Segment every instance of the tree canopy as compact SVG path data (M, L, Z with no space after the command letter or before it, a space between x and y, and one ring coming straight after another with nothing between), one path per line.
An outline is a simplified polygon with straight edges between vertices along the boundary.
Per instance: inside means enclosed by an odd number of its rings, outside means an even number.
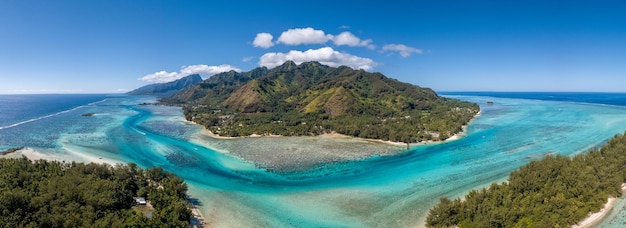
M144 170L131 163L126 166L120 165L114 166L97 164L69 163L41 160L31 161L24 157L17 159L0 158L0 224L5 227L165 227L188 227L191 216L185 198L187 187L182 179L157 167ZM150 218L133 208L135 204L134 197L145 197L155 207Z
M337 68L326 66L316 62L309 62L298 65L288 60L285 64L272 69L261 67L248 72L228 72L215 75L193 86L187 88L170 98L163 99L162 103L182 105L186 119L203 125L217 135L228 136L266 135L275 134L287 136L316 135L334 132L359 137L410 143L432 140L443 140L459 132L479 111L478 105L453 99L438 96L433 90L402 82L387 77L379 73L372 73L343 66Z
M540 160L533 161L510 174L509 181L499 184L493 184L488 188L470 191L463 200L459 199L451 200L447 198L441 198L440 203L431 209L426 221L427 227L558 227L566 227L577 223L593 212L599 211L611 196L622 196L621 185L626 182L626 135L617 135L600 149L592 149L586 153L577 155L573 157L559 156L547 156Z

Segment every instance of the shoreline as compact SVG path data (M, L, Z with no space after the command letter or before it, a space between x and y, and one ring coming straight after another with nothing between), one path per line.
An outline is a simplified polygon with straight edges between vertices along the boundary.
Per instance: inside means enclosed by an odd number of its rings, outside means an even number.
M478 111L471 120L463 126L461 131L442 141L427 141L410 144L399 142L386 141L379 139L370 139L350 136L334 132L311 136L297 136L263 135L254 134L249 136L233 137L227 137L216 135L204 126L182 118L180 121L198 128L197 132L188 140L192 142L223 154L228 154L249 163L257 168L263 169L273 172L297 172L313 168L319 168L328 163L339 163L364 160L376 157L394 156L408 152L420 146L442 144L463 138L467 133L468 126L482 113ZM321 152L319 148L325 148Z
M185 198L189 205L188 207L190 210L192 214L192 218L190 220L190 226L193 227L205 227L206 223L206 221L198 205L194 204L191 199L193 196L189 193L189 189Z
M423 141L415 143L411 143L397 142L388 140L376 139L364 138L346 135L332 131L333 132L312 136L288 136L269 134L271 135L265 135L253 134L246 136L231 137L227 136L221 136L216 134L208 129L204 126L197 123L193 121L187 120L183 118L186 123L199 126L203 129L202 132L212 138L216 139L227 140L231 140L251 138L265 138L288 137L310 137L325 138L348 139L355 139L362 140L370 142L381 143L401 147L406 147L408 151L409 148L416 146L444 143L460 139L467 134L467 128L474 120L480 116L482 111L478 111L474 116L467 124L462 126L462 130L454 134L448 138L444 140L437 141L431 140Z
M600 211L594 213L588 214L590 215L576 224L572 225L571 228L589 228L594 227L595 224L599 222L610 212L618 198L616 197L609 197L607 202ZM622 183L621 188L622 192L626 191L626 183Z
M35 149L28 147L21 147L21 149L13 151L12 153L0 155L0 158L16 158L25 157L32 162L40 160L68 162L62 158L58 157L51 157L38 151ZM103 164L107 164L113 167L118 164L124 164L100 157L87 155L64 148L73 155L68 161L72 161L77 162L88 164L88 163ZM204 216L198 207L198 206L188 199L186 199L190 206L188 207L192 214L192 220L197 224L190 224L194 227L205 227L206 224ZM188 197L192 196L187 192ZM72 158L78 158L80 159L71 159Z

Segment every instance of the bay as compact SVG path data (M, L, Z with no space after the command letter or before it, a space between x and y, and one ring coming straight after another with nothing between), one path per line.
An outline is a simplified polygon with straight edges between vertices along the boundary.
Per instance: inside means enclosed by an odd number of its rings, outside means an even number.
M181 110L175 107L138 105L147 102L155 102L154 97L105 97L100 102L90 101L77 106L71 105L49 114L27 117L36 120L0 130L0 149L23 146L31 148L38 157L50 159L121 163L134 162L143 167L160 166L184 178L190 184L190 194L200 202L200 208L208 222L219 227L408 227L422 226L429 209L438 202L439 197L460 197L470 190L486 186L494 182L505 181L509 173L532 160L555 154L573 155L601 145L613 136L626 130L626 108L614 100L623 100L623 94L608 95L604 98L588 94L568 95L569 99L548 98L555 94L518 94L514 95L454 93L446 96L479 103L483 113L468 126L466 135L458 140L442 143L417 146L394 155L379 156L353 161L339 161L304 170L288 172L269 171L237 157L222 148L234 150L247 139L228 141L212 139L203 134L202 128L184 121ZM253 140L247 144L268 147L279 146L285 139L264 138L262 143ZM316 147L316 138L305 139L297 138L313 152L324 149ZM337 141L338 146L352 147L354 141ZM5 127L25 120L7 118ZM81 116L85 113L94 113L94 116ZM613 100L604 103L597 100ZM249 146L245 150L255 149Z

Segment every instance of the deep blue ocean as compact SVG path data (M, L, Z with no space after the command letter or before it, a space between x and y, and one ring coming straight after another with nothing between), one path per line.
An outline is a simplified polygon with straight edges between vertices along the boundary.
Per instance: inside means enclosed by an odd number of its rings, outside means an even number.
M537 93L445 92L444 96L474 102L481 106L481 115L469 125L465 136L457 140L443 143L413 146L410 150L391 156L378 156L356 161L331 163L314 169L283 173L268 171L218 148L225 144L240 145L238 140L210 140L199 126L185 122L180 108L139 104L157 101L152 97L136 97L120 95L0 95L0 150L24 146L29 148L21 153L35 158L116 163L133 162L143 167L160 166L184 178L189 184L190 194L200 202L199 208L215 227L421 227L429 210L442 196L461 197L470 190L487 186L491 183L505 181L510 172L531 161L552 154L573 155L601 145L616 134L626 132L626 94L610 93ZM620 227L626 215L626 200L621 200L598 227ZM267 138L262 142L245 148L252 151L257 147L270 147L285 141ZM315 148L317 139L306 139L309 146L323 153L326 147ZM352 146L349 142L337 146ZM92 112L94 116L82 116Z
M552 101L575 102L582 103L601 104L622 106L626 106L626 93L610 93L588 92L440 92L439 95L448 95L452 96L456 95L471 96L482 96L502 98L527 99Z
M60 114L60 113L69 111L73 109L87 105L94 102L98 102L111 97L119 97L120 95L86 94L33 94L31 95L0 95L0 129L6 128L10 126L24 122L34 121L38 119Z

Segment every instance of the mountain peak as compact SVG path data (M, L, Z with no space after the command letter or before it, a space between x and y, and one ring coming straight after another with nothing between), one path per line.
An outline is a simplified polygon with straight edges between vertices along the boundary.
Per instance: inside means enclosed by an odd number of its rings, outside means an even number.
M281 65L269 70L263 67L231 75L225 74L215 75L199 84L185 89L171 99L175 103L182 103L186 118L204 125L216 134L228 136L238 136L254 134L305 135L315 135L334 131L340 133L359 137L408 142L417 142L434 138L445 139L453 134L479 110L478 106L468 103L440 97L432 90L389 78L379 73L372 73L343 66L331 67L315 62L305 62L298 65L292 61L287 61Z
M298 66L294 61L288 60L281 65L276 67L278 69L285 70L283 71L288 71L293 69L297 67Z

